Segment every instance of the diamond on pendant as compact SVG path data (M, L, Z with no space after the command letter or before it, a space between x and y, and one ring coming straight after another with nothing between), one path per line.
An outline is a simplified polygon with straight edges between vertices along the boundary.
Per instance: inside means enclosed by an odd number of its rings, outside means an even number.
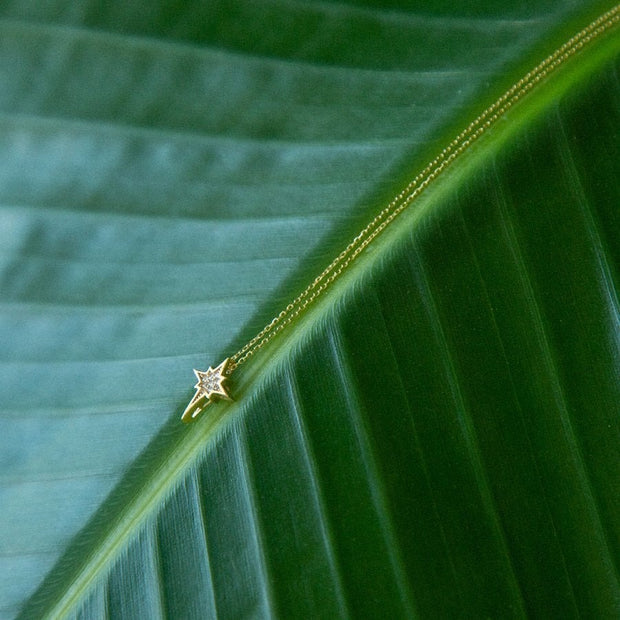
M196 390L210 400L220 398L230 400L230 397L224 383L227 379L226 372L226 367L229 360L227 359L215 368L209 367L207 371L202 371L194 370L195 374L199 382L195 385Z

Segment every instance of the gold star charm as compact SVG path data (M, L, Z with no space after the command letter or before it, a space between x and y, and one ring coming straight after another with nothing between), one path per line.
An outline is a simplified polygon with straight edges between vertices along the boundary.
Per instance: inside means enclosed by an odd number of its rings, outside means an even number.
M229 372L228 368L230 361L228 357L221 364L214 368L209 367L207 371L201 371L193 369L198 381L195 386L196 392L183 413L181 420L186 423L192 422L208 405L220 399L227 400L232 400L224 384L227 381Z

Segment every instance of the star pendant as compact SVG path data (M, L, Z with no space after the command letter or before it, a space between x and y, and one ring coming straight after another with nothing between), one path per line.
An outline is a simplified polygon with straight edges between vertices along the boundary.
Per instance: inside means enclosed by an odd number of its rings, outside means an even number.
M186 423L194 421L197 416L210 404L220 399L225 400L232 400L225 385L224 385L228 378L228 367L230 362L229 357L215 368L209 367L207 371L201 371L193 369L198 381L195 386L196 392L184 412L181 419Z

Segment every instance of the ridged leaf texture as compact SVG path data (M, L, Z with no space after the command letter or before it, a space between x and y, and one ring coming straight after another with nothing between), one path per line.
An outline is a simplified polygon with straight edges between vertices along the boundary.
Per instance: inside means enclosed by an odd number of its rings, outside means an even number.
M615 617L620 615L620 316L619 307L620 237L618 29L602 36L542 81L426 190L307 313L232 376L236 403L214 406L189 428L178 421L191 392L192 367L203 368L234 352L304 287L430 158L517 79L612 4L596 2L421 4L194 2L19 2L0 7L0 387L0 616L92 618L428 618Z

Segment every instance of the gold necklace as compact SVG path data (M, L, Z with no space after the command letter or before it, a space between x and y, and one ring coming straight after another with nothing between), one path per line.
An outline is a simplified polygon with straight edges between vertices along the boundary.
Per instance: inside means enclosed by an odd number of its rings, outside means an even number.
M616 5L576 34L518 81L485 110L458 135L367 225L303 292L292 301L241 349L214 368L210 366L207 371L193 370L198 380L195 386L196 392L186 408L181 418L183 422L192 422L208 405L221 400L232 400L226 382L233 371L253 355L286 327L331 286L369 244L436 179L453 161L465 151L499 119L539 82L586 45L607 31L620 21L620 5Z

